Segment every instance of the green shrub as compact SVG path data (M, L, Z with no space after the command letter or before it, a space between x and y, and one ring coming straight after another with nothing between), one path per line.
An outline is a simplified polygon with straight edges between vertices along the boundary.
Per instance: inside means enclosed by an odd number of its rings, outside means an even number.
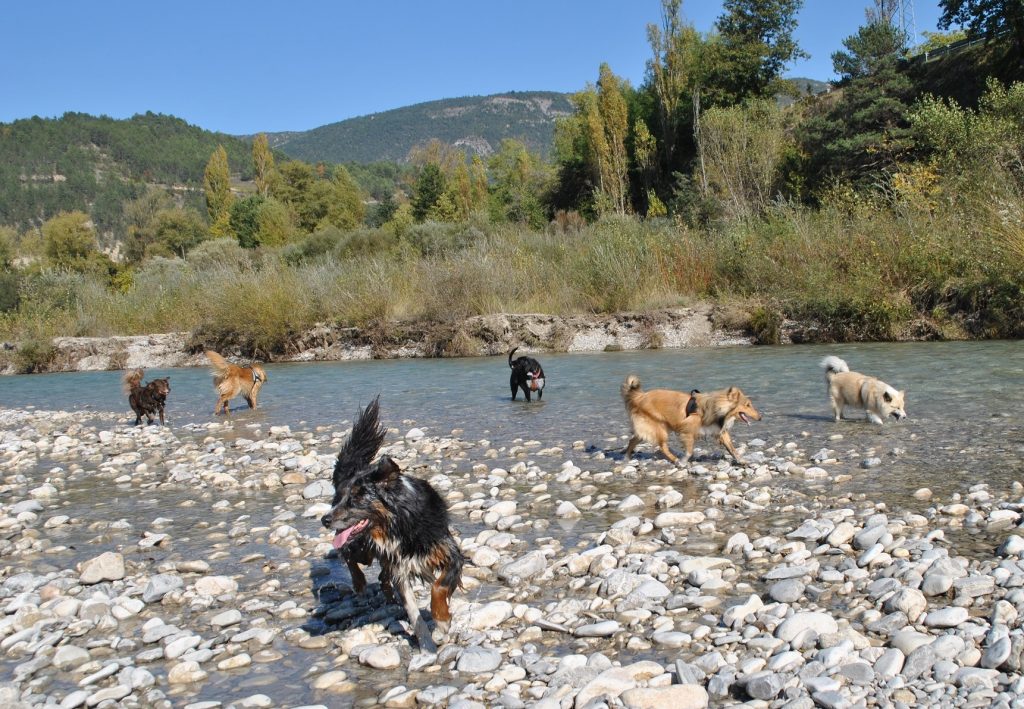
M0 313L9 313L16 310L20 302L19 287L21 278L18 273L4 271L0 273Z
M754 309L750 316L749 326L756 345L776 345L781 343L781 326L783 319L782 314L774 308L767 306L759 306Z
M56 350L52 343L49 339L38 339L32 338L22 342L18 348L14 360L16 369L19 374L27 374L47 371L55 356Z

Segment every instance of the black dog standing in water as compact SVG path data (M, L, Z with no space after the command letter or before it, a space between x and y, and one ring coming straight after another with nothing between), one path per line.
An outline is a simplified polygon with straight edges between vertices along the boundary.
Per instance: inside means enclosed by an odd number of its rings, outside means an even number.
M378 422L379 406L376 398L358 417L349 438L338 455L332 479L335 489L331 510L321 518L322 525L336 532L333 544L345 558L353 579L354 589L361 594L367 582L359 564L370 564L376 557L381 563L380 583L385 593L393 600L396 590L400 596L421 650L435 652L436 646L416 602L412 581L419 579L431 585L431 613L439 632L446 634L450 620L449 599L460 585L464 558L450 530L447 506L438 492L426 481L402 474L397 464L388 455L371 464L384 440L385 430Z
M508 354L508 361L511 371L510 383L512 401L516 400L517 390L521 388L527 401L531 402L531 391L536 391L538 400L541 400L545 381L545 375L539 362L532 357L522 356L513 361L512 357L518 346Z
M152 424L154 420L153 415L158 414L161 425L165 423L164 413L167 395L170 391L169 378L162 378L154 379L144 386L140 385L145 372L141 369L135 369L125 374L123 378L123 388L128 397L129 404L136 415L135 426L139 425L144 414L147 419L147 424Z

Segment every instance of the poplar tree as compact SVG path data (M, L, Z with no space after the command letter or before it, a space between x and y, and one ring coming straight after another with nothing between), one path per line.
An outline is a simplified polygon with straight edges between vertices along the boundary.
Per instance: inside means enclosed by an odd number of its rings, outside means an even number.
M605 158L602 162L604 174L602 181L606 193L618 214L625 214L629 208L628 161L626 146L626 139L628 132L628 110L624 93L625 82L614 75L607 64L601 63L598 84L598 104L604 137Z
M206 166L204 174L204 187L209 218L211 223L210 232L214 238L227 236L231 235L230 220L231 207L234 200L230 188L230 175L226 150L220 144L212 155Z
M260 133L254 138L252 153L254 172L254 181L259 195L265 198L269 196L271 179L274 169L274 159L265 133Z

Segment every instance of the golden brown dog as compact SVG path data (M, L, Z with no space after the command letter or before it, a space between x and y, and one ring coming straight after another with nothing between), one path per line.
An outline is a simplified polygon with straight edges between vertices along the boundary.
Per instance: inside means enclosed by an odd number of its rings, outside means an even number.
M246 367L241 367L228 362L220 355L213 351L208 350L204 353L210 361L213 368L213 379L218 398L213 414L229 414L229 400L241 394L251 409L256 409L258 393L267 380L267 376L263 368L258 364L254 363Z
M685 447L687 461L692 455L697 436L715 434L719 443L724 446L737 462L743 463L732 444L729 430L738 419L748 423L752 420L761 420L761 415L738 387L706 393L693 390L690 394L664 389L642 391L639 377L628 375L621 386L621 393L634 431L623 454L629 458L638 442L644 441L657 445L667 458L675 464L679 460L669 449L667 442L670 431L676 432Z
M836 421L841 419L844 406L852 406L866 410L868 419L880 425L890 416L898 420L906 419L904 392L896 389L876 378L850 371L846 362L837 356L828 356L822 360L821 365L825 370L825 376L833 414Z

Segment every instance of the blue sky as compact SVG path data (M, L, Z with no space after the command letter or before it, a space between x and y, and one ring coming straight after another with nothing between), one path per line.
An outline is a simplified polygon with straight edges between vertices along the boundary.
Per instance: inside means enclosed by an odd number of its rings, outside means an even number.
M51 118L70 110L122 118L145 111L172 114L207 129L239 134L263 131L304 130L343 119L437 99L520 90L575 91L596 80L600 62L607 62L615 73L641 85L650 53L645 26L660 19L660 0L518 0L514 2L467 1L311 0L289 3L179 0L171 4L140 0L35 0L6 4L0 36L0 123L37 115ZM786 75L826 80L833 77L830 56L861 23L870 0L806 0L799 15L798 42L812 57L791 67ZM721 10L720 0L683 0L683 13L700 31L708 31ZM939 12L936 0L914 0L917 29L934 31Z

